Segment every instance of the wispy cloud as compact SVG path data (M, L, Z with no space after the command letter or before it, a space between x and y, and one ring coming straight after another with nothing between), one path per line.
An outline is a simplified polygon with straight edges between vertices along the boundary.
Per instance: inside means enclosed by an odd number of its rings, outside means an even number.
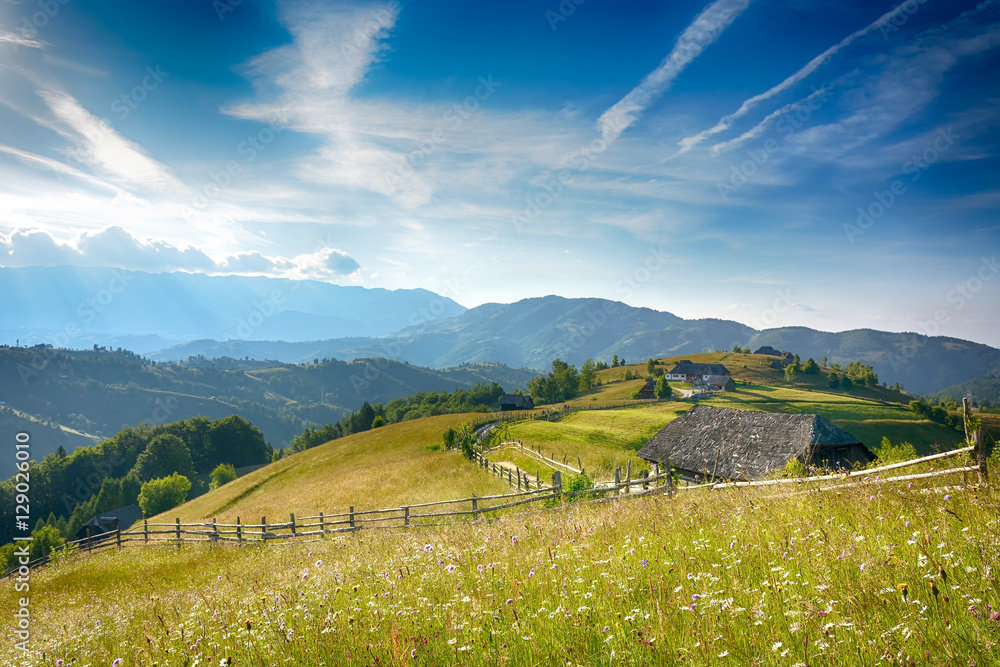
M875 30L879 29L906 9L908 3L901 3L898 7L884 14L875 21L849 35L814 58L796 72L768 90L745 100L736 112L723 117L714 126L695 135L682 139L679 143L683 154L710 137L731 128L736 121L764 102L782 93L801 82L848 45Z
M141 147L127 139L88 111L71 95L53 86L42 86L36 91L62 126L59 133L73 141L74 146L67 150L68 157L77 162L103 171L119 182L162 190L169 188L180 189L180 184L167 167L149 156Z
M46 43L21 35L0 29L0 44L9 44L15 47L38 48L44 48Z
M702 11L680 36L672 50L660 65L622 99L602 114L598 120L598 127L605 142L612 143L630 126L635 122L654 100L668 90L678 75L700 55L704 50L718 39L725 30L749 6L750 0L716 0Z

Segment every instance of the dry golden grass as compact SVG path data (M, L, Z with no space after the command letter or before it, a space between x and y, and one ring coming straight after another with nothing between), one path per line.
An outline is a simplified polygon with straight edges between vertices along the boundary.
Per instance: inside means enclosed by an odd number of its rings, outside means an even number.
M441 443L443 430L472 421L479 415L460 414L440 416L388 425L379 429L352 435L288 457L251 473L150 520L161 522L179 517L182 522L199 522L216 518L223 523L231 523L240 515L242 522L258 522L263 515L270 521L286 520L290 511L300 516L346 512L351 504L358 511L451 499L508 492L509 487L494 477L484 474L457 452L433 451Z

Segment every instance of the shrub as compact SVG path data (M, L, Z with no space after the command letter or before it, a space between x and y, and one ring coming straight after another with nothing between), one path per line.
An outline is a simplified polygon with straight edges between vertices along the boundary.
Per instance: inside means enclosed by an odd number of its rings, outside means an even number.
M889 464L907 461L918 458L914 445L908 442L903 442L897 445L893 445L887 437L883 437L880 446L874 452L879 460L880 464Z
M380 428L386 424L385 419L381 415L377 415L373 420L371 427L373 429Z
M805 465L797 458L793 458L786 462L785 471L786 477L793 478L805 477L807 472Z
M237 477L235 469L232 464L224 463L218 465L210 474L211 481L209 486L212 490L216 489L236 479Z
M187 493L191 488L191 483L187 477L175 473L167 477L154 479L143 484L138 501L145 518L164 512L181 504L185 501Z
M63 545L66 541L55 527L46 525L33 531L31 536L32 538L29 549L30 558L33 559L48 555Z

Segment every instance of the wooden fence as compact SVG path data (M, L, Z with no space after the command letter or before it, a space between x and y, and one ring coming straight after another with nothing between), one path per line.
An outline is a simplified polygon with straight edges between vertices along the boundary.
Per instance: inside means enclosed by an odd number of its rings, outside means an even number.
M450 525L464 521L471 521L517 507L537 503L558 505L569 499L600 499L624 495L636 497L653 493L664 493L671 497L679 491L720 490L744 487L780 487L790 484L813 484L832 481L830 486L816 486L819 491L859 485L920 479L960 473L977 473L980 483L986 483L988 475L981 438L974 438L974 445L905 462L841 474L799 478L678 486L662 465L653 467L653 474L644 471L633 481L629 467L624 481L620 481L620 469L616 470L615 481L595 488L565 491L560 471L553 472L551 486L542 483L537 473L534 480L519 470L501 467L476 452L475 462L521 489L515 493L416 504L394 508L358 511L351 506L347 512L301 517L290 514L288 520L270 524L264 516L259 522L243 523L238 516L235 524L203 523L182 524L179 518L172 523L150 523L146 520L126 531L118 530L66 543L61 553L87 553L114 547L119 549L130 544L181 544L191 542L265 543L273 540L322 539L329 535L368 529L387 529L406 530L412 527ZM882 478L878 473L900 469L965 453L975 452L977 465L915 474ZM26 564L29 568L47 563L52 557L44 556ZM19 567L4 574L8 577L17 574Z

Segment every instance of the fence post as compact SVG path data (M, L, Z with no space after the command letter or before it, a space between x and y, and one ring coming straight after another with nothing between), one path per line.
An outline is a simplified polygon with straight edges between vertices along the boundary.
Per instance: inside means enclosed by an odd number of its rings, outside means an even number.
M631 461L630 458L627 462L626 479L625 494L629 494L631 487Z
M558 471L554 471L552 477L552 482L553 486L557 488L560 496L560 501L564 500L563 499L562 495L563 491L561 480L561 473Z
M294 538L296 536L296 532L295 517L294 513L291 513L290 515L291 533Z
M325 537L324 516L322 510L319 514L320 524L321 538Z
M242 543L242 537L240 517L237 515L236 522L236 530L238 543Z
M409 526L410 514L410 507L406 506L402 508L404 511L404 527L408 527Z
M973 435L979 471L979 481L982 486L988 484L988 468L985 453L985 448L982 427L973 434Z
M536 488L541 488L540 479L540 472L536 469L535 484Z
M266 516L261 516L261 537L262 541L266 540Z
M180 521L179 517L175 517L175 532L178 548L180 547L181 534Z
M354 506L349 506L349 525L352 530L355 528L355 523Z
M518 467L517 472L517 488L519 492L521 489L521 473Z
M473 493L471 501L472 505L472 515L474 521L478 519L477 508L477 499Z
M120 549L121 547L121 531L120 527L116 526L116 540L117 548Z
M149 538L148 527L148 520L144 518L144 542L148 542Z
M213 517L213 534L212 539L216 540L216 542L219 538L219 536L217 526L217 518Z
M648 475L648 471L644 470L642 474L642 487L644 491L649 489L648 488L648 483L647 479Z
M620 475L621 471L619 467L615 469L615 494L618 495L619 493L619 487L621 482Z

